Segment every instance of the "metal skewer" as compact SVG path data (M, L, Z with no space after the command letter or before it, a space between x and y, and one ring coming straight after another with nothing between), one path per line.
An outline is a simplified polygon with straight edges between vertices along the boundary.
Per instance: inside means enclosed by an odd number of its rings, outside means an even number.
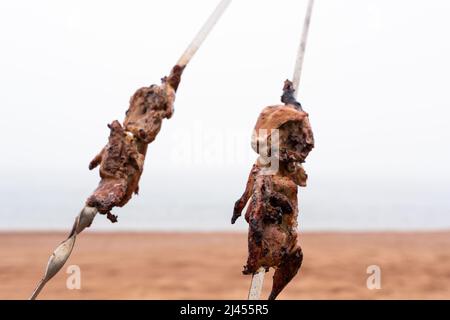
M199 31L185 51L180 58L177 63L178 66L182 67L186 66L195 54L199 48L213 28L225 11L231 2L231 0L222 0Z
M304 24L302 33L301 40L298 50L295 67L294 68L294 72L292 80L293 84L294 92L294 97L297 97L300 80L306 47L308 36L309 29L314 1L315 0L309 0L309 1L304 21Z
M265 273L265 269L261 267L256 273L252 275L252 279L250 288L248 296L248 300L259 300L262 291Z
M38 295L49 280L58 273L68 259L73 249L77 235L82 232L85 228L90 226L95 217L98 212L96 208L90 207L85 206L80 213L76 218L72 229L67 239L62 242L54 251L50 257L48 261L47 267L43 277L40 281L30 297L30 300L34 300Z
M315 0L309 0L307 10L305 16L303 28L300 45L299 45L293 77L292 79L294 91L294 97L297 97L300 80L304 58L305 52L309 29L314 1ZM257 300L260 298L263 285L264 277L266 272L264 268L259 268L256 273L253 274L250 288L248 296L248 300Z
M35 300L47 282L54 276L55 276L64 265L68 259L73 249L77 235L83 231L87 227L91 225L98 211L97 208L85 206L76 218L72 229L68 237L57 247L49 258L46 270L42 279L41 279L30 297L30 300ZM178 61L177 64L179 67L183 68L187 65L227 8L231 1L232 0L222 0L197 34Z

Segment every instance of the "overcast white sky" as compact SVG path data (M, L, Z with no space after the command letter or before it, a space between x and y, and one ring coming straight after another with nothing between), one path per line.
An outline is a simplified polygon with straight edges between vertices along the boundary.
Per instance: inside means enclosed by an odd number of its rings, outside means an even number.
M390 229L449 228L450 131L449 126L450 107L449 86L450 64L450 1L317 0L313 14L299 98L310 117L317 143L305 166L310 177L308 189L301 189L301 227L305 229ZM18 1L0 2L0 195L2 203L0 229L45 228L68 227L98 180L97 172L88 172L87 164L106 142L108 132L106 124L115 119L122 120L131 95L140 87L156 83L167 73L218 2L210 0L84 1ZM185 71L177 96L174 118L164 123L160 134L149 150L140 195L125 208L117 210L120 223L112 227L99 218L98 227L116 230L123 228L234 229L228 224L234 202L243 190L248 172L255 157L250 147L250 134L260 110L265 106L278 103L283 80L291 76L307 1L291 0L269 1L235 0ZM236 228L246 228L243 222Z

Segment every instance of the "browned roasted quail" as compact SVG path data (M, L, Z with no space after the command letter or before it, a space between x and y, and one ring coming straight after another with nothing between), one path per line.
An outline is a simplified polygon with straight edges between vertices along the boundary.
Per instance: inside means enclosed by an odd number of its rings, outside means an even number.
M245 218L249 225L248 244L248 258L243 274L254 274L261 266L267 270L271 267L275 268L272 291L268 299L275 299L278 295L297 273L301 266L303 255L298 240L297 219L298 213L297 186L306 186L307 176L302 165L314 145L313 135L307 113L302 110L301 106L292 95L293 91L291 83L286 81L282 98L285 105L269 106L262 111L257 121L252 141L252 147L260 156L251 170L244 193L235 205L232 220L233 224L241 214L248 201ZM271 130L278 130L278 146L274 148L272 143L272 155L263 146L270 145L273 140ZM270 170L269 156L271 161L276 160L279 165L276 171Z
M162 84L139 89L130 99L130 105L127 111L123 126L116 120L109 124L110 134L108 143L94 159L88 164L91 170L100 165L100 174L101 180L97 188L87 200L85 205L97 208L100 213L105 214L114 223L118 218L110 213L115 206L122 207L131 199L133 193L138 193L138 185L143 169L148 144L154 141L161 128L163 119L172 117L176 90L180 81L183 68L175 65L170 76L162 79Z

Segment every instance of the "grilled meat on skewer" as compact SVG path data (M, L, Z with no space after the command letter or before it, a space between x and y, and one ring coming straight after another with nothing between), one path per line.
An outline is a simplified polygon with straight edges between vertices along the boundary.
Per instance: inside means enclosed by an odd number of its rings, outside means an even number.
M92 161L89 166L91 170L100 165L100 174L101 180L96 190L86 201L85 205L75 219L72 230L68 236L53 252L49 258L45 272L30 297L31 301L36 298L49 280L60 271L68 259L74 247L76 238L83 230L91 225L98 212L106 215L113 222L117 222L117 217L110 212L113 207L125 205L131 198L133 193L137 193L139 181L142 174L148 144L152 142L160 131L162 120L172 116L175 94L181 79L181 74L225 11L231 0L221 0L216 8L193 39L172 70L169 77L163 78L160 86L152 86L138 90L132 98L123 125L114 120L109 126L110 134L108 143Z
M100 174L101 180L96 190L86 201L86 205L97 208L100 214L105 214L114 223L118 218L110 213L114 206L123 207L131 198L133 193L138 193L138 184L142 172L148 144L152 142L160 131L163 119L172 117L176 90L178 86L183 68L175 65L170 76L162 79L162 85L154 85L137 90L130 100L130 106L127 111L123 126L116 120L109 125L110 133L108 144L102 150L89 164L90 171L100 164Z
M286 80L282 101L287 104L267 107L261 113L256 124L252 144L253 149L260 154L250 173L245 191L240 199L236 202L232 219L233 224L249 201L245 217L249 225L248 244L248 258L243 274L254 274L261 266L267 270L271 267L275 268L272 290L269 299L275 299L283 289L297 273L302 263L302 251L298 241L297 219L298 213L297 186L306 186L307 176L302 164L314 146L313 135L307 114L293 96L292 84ZM278 129L279 141L278 152L271 154L263 153L263 145L270 145L271 135L270 130ZM278 162L278 170L268 173L267 156L275 157ZM266 134L259 134L261 129L267 129Z

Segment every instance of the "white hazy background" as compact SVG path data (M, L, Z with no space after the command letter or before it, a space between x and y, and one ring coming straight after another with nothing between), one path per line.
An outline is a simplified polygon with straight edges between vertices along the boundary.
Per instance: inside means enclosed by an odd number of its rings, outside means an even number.
M449 145L450 1L317 0L313 14L299 98L310 117L317 144L304 165L310 177L308 187L300 190L300 230L406 230L450 228L450 150ZM69 229L87 197L95 188L99 180L97 170L90 172L87 168L89 160L106 144L108 133L106 124L115 119L122 121L130 97L138 88L155 83L169 71L218 2L210 0L82 1L17 1L0 1L0 230ZM119 223L112 225L102 216L97 217L93 230L244 230L247 224L241 219L234 227L229 224L234 202L242 193L251 166L256 157L250 147L250 135L257 117L263 107L278 103L284 79L291 77L307 2L296 0L265 1L235 0L186 69L178 92L174 117L164 123L161 132L149 149L139 195L125 207L113 210L119 217Z

